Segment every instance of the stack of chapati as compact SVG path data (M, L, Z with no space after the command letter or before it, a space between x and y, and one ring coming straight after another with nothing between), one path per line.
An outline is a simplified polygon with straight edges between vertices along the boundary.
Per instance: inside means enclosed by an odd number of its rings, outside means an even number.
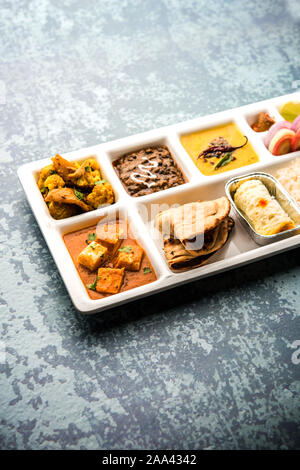
M177 271L182 271L201 266L205 264L214 253L224 246L227 240L234 223L233 219L229 217L230 207L230 202L225 196L212 201L194 202L160 212L156 217L155 224L162 234L164 239L164 250L166 258L170 268Z

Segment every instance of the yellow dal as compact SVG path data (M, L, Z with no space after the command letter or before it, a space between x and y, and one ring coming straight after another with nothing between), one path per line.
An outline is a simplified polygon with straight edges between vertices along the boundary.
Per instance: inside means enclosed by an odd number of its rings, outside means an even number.
M198 155L209 146L211 141L219 137L223 137L233 146L242 145L245 141L244 136L239 129L234 123L228 123L228 124L205 130L185 135L180 138L181 143L200 171L202 173L207 176L214 175L255 163L259 161L258 156L249 142L243 148L233 151L232 156L237 158L224 166L214 170L214 165L221 159L213 158L208 158L206 163L202 158L197 159ZM213 166L210 162L214 162Z

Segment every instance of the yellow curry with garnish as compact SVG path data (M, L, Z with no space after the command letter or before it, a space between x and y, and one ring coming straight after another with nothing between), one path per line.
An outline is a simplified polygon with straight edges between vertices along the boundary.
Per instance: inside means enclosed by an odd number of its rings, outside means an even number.
M234 122L219 126L199 131L189 134L181 136L180 141L186 151L192 159L202 174L207 176L211 176L258 162L259 158L252 146Z

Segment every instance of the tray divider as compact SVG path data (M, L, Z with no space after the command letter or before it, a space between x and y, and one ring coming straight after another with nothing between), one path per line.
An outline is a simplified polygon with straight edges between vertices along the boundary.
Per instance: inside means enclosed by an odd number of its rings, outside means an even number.
M137 207L135 203L130 205L128 213L129 224L131 228L137 230L135 234L137 240L144 248L156 272L158 280L172 275L172 274L168 269L154 241L150 235L149 231L149 227L144 222L138 211Z
M200 181L204 179L204 175L200 173L197 167L182 145L178 133L174 130L169 132L170 147L174 149L179 162L182 168L186 175L189 182Z
M250 143L257 154L259 158L259 162L255 164L250 166L249 168L253 168L254 165L260 164L267 161L272 161L272 156L266 148L263 142L262 136L252 130L247 121L243 115L238 114L235 119L234 122L249 140L249 144ZM245 168L244 169L246 172Z

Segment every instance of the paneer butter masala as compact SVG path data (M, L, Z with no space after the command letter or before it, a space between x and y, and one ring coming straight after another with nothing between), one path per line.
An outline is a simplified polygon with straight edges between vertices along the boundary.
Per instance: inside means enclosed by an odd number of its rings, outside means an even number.
M91 299L99 299L114 294L147 284L156 280L156 274L145 252L138 244L132 235L128 224L124 221L105 223L90 227L64 235L64 241L81 279L85 286Z

